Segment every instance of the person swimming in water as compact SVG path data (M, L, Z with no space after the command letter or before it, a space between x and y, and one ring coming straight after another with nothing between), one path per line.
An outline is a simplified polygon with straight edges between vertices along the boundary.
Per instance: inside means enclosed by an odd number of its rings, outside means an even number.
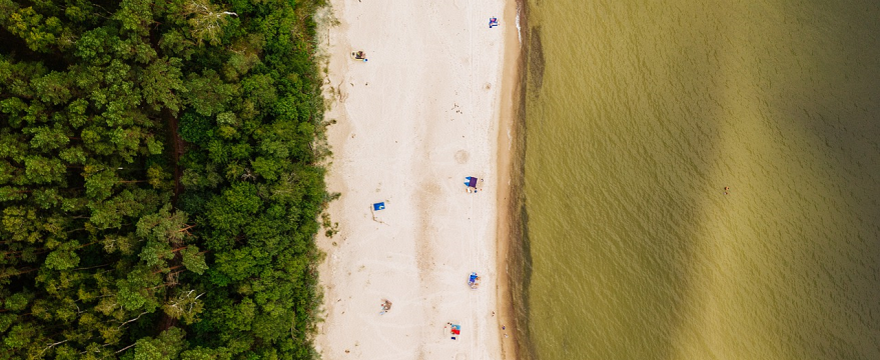
M724 188L724 194L727 195L728 195L728 192L730 188L726 186Z

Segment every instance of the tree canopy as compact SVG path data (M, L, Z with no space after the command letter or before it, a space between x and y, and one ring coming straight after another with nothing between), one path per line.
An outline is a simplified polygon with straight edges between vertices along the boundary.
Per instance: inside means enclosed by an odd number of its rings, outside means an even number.
M296 1L200 0L0 0L0 291L0 359L309 359L315 356L310 340L317 303L314 236L319 226L317 219L327 200L320 160L325 155L315 143L323 131L320 79L314 60L315 32L313 13L323 0Z

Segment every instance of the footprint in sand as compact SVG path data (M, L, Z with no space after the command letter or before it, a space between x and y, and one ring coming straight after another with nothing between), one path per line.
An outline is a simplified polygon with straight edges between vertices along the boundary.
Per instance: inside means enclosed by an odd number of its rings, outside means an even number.
M455 153L454 157L457 163L460 164L465 164L468 162L469 158L469 153L464 150L460 150Z

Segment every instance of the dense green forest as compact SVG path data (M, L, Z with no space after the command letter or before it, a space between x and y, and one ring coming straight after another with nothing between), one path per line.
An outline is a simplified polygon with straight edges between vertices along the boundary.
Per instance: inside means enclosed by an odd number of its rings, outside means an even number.
M321 143L323 125L320 78L315 62L315 12L324 0L0 0L0 313L0 359L308 359L316 357L310 339L318 302L315 266L318 256L314 242L319 216L328 198L319 161L328 153Z

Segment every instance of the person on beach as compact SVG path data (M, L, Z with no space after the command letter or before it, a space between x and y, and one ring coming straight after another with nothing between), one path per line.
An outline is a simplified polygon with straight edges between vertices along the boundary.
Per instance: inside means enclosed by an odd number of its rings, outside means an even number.
M383 303L381 305L380 303L381 310L379 314L382 315L383 315L388 311L389 311L392 305L392 303L386 299L383 299Z

